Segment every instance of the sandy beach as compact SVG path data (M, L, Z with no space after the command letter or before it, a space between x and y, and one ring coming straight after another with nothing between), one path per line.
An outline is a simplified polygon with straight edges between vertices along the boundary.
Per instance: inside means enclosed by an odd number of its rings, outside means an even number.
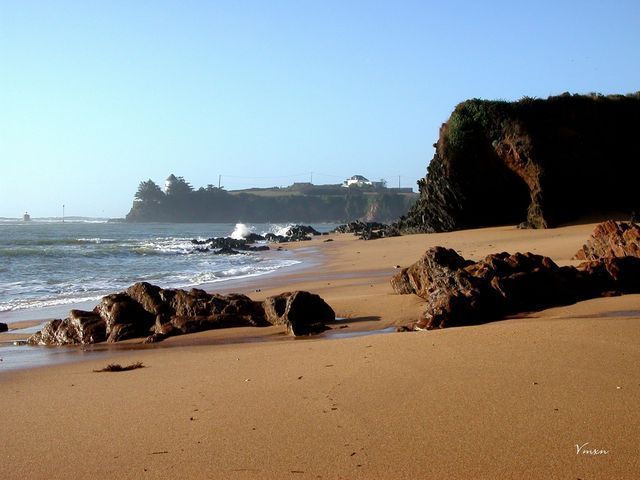
M490 253L527 251L550 256L560 265L577 264L571 258L587 239L595 224L585 224L546 230L520 230L510 226L437 234L414 235L364 242L350 235L323 236L293 247L313 260L313 266L283 275L261 277L217 291L238 291L258 300L286 290L303 289L318 293L332 306L347 328L335 329L322 336L300 339L287 338L280 327L226 329L170 338L156 347L139 349L131 342L88 359L41 368L0 372L3 418L0 433L0 478L159 478L250 479L254 478L395 479L485 478L634 479L640 470L640 416L638 363L640 359L640 295L600 298L478 326L396 334L391 327L407 324L419 317L423 301L414 295L394 295L388 282L399 266L411 265L428 247L439 245L454 248L467 258L479 259ZM111 362L125 364L142 361L146 368L120 373L93 373Z

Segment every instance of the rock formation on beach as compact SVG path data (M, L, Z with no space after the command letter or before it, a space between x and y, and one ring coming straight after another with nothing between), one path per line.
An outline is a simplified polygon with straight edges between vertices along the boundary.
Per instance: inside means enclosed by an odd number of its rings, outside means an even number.
M397 294L415 294L426 300L424 315L408 329L419 330L477 324L495 320L518 313L539 310L553 306L570 304L578 301L601 296L640 292L640 258L632 256L612 257L585 262L576 267L559 267L550 258L530 253L500 253L492 254L477 262L467 260L451 249L433 246L416 263L402 270L391 279L392 287Z
M122 292L105 296L92 311L72 310L66 319L49 321L42 330L29 338L28 343L35 345L89 344L103 342L116 342L132 338L144 338L147 343L157 342L172 336L219 328L246 326L286 325L289 335L307 335L321 332L326 329L325 323L335 321L335 312L317 295L302 291L288 292L267 299L263 302L257 302L244 295L238 294L223 295L209 294L202 290L164 289L141 281Z
M640 225L632 222L622 222L608 221L598 225L585 245L575 254L574 259L581 260L597 260L601 258L612 257L633 256L640 257Z
M329 305L317 295L304 291L284 292L277 296L267 298L262 304L266 320L272 325L285 325L288 333L295 336L315 334L328 330L325 323L335 319L335 314Z
M526 98L516 102L469 100L458 105L441 129L434 156L429 165L426 177L419 181L420 199L397 225L403 232L436 232L504 224L520 224L525 227L544 228L582 218L628 214L639 209L640 199L637 194L637 180L640 176L640 143L636 141L640 117L640 93L629 95L572 95L568 93L545 100Z
M336 227L332 232L335 233L352 233L363 240L371 240L383 238L399 236L400 232L394 225L390 225L377 222L368 222L356 221Z

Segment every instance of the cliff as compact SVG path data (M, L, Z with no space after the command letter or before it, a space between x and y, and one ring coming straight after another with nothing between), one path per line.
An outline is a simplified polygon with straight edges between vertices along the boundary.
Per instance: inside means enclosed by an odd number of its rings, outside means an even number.
M183 179L174 177L175 181L171 189L164 192L151 180L141 183L130 211L125 218L129 222L203 222L220 223L247 222L256 223L279 222L335 222L339 223L357 220L385 222L395 221L408 211L417 198L416 193L398 193L390 189L365 190L358 188L318 188L308 193L304 193L289 189L262 189L253 193L231 192L211 186L195 190Z
M434 156L429 165L426 176L418 181L420 198L398 225L404 232L432 232L525 222L524 227L544 228L585 218L604 218L615 215L628 215L640 207L637 185L640 172L640 142L636 139L640 126L640 92L632 95L577 95L565 94L544 100L525 98L517 102L469 100L458 105L446 123L442 125Z

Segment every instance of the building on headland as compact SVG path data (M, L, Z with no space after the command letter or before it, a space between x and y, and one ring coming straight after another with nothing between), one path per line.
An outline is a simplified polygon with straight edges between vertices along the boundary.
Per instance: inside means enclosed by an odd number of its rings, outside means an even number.
M27 222L30 221L31 221L31 217L29 213L28 212L24 212L26 213L23 216L23 221Z
M365 177L361 175L354 175L343 182L342 186L347 188L353 186L357 187L372 186L374 182L372 182Z
M372 181L361 175L355 175L345 180L342 184L342 187L348 188L351 187L361 187L386 188L386 181L382 180L378 182Z

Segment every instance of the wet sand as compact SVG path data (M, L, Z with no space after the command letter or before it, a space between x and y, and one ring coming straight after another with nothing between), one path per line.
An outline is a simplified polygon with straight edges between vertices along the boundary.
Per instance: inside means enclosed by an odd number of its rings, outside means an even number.
M640 295L596 299L485 325L427 332L362 334L412 322L421 311L421 299L393 294L388 283L397 266L413 263L430 245L448 245L472 260L497 251L531 251L551 256L560 264L572 264L571 256L585 241L595 225L581 225L543 231L526 231L505 227L432 235L418 235L364 242L347 235L322 237L304 245L322 260L316 267L282 276L256 278L236 290L258 299L286 290L304 288L322 295L349 327L330 331L329 335L304 339L286 339L279 327L218 330L168 339L158 348L121 348L100 358L35 369L0 372L4 423L0 433L0 478L390 478L579 478L583 479L636 478L640 467L637 441L640 436L640 377L637 372L640 337ZM118 373L93 373L113 361L124 364L142 361L147 368Z

